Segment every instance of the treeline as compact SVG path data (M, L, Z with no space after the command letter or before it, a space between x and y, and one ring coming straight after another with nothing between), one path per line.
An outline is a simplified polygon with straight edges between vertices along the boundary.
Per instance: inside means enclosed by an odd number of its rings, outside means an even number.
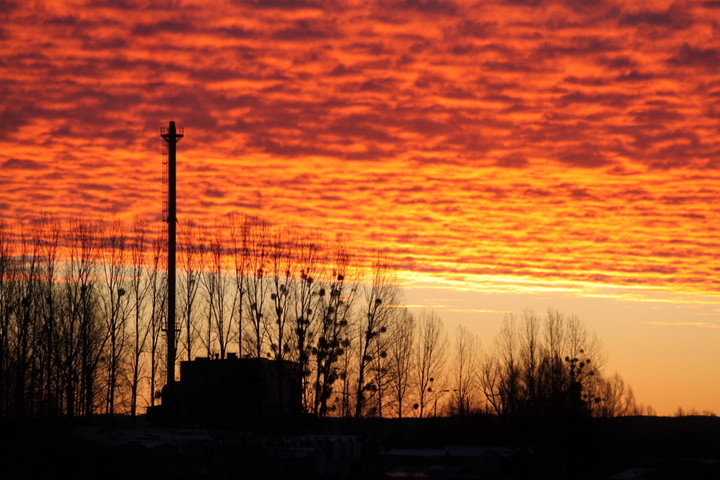
M145 224L136 221L127 233L119 222L94 222L78 220L62 223L48 216L23 224L13 224L0 220L0 412L3 416L32 417L83 416L121 411L137 413L139 405L152 404L164 371L162 332L164 325L166 293L162 256L163 242L159 235L151 237Z
M179 225L176 316L178 361L201 357L226 358L231 354L297 362L302 365L304 411L318 416L377 417L464 415L480 412L515 417L571 413L610 416L646 413L619 376L605 377L602 372L602 351L577 318L551 310L543 317L531 311L507 316L491 348L480 350L480 340L461 325L449 336L440 317L431 310L413 313L403 306L402 294L392 270L381 256L365 259L352 255L346 246L293 228L274 226L261 219L229 215L211 229ZM47 216L23 225L0 221L0 415L45 417L124 413L135 416L156 403L165 377L166 348L165 341L167 289L164 234L139 219L128 225L115 221L59 221Z

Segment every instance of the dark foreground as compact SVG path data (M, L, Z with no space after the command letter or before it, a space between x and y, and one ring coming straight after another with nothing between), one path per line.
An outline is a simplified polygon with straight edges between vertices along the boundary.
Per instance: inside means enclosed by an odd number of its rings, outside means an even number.
M96 419L92 422L44 421L2 421L2 478L7 479L125 479L131 480L148 479L289 479L365 480L410 478L446 480L519 479L653 479L720 479L720 419L712 417L633 417L576 421L545 421L509 425L495 417L480 417L367 421L359 424L338 420L258 431L219 430L149 427L139 418L133 427L126 418Z

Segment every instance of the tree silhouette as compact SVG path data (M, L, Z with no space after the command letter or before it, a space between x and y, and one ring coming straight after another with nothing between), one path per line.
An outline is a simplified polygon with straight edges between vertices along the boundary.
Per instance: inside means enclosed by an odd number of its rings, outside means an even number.
M143 371L143 357L148 339L152 333L151 324L145 314L146 299L151 287L151 277L146 271L148 247L148 224L136 218L132 225L132 239L130 245L131 268L129 282L133 322L131 332L131 343L132 353L130 361L130 415L134 418L137 414L137 409L140 384Z
M318 324L316 329L314 346L311 351L315 358L315 371L313 413L322 417L329 413L329 403L338 379L343 381L343 393L341 402L346 406L341 410L346 410L348 401L347 388L349 382L348 363L340 361L349 359L350 347L349 335L352 309L357 289L351 277L350 266L350 257L343 245L339 244L334 247L329 277L317 286L317 302L314 309L317 313Z
M130 307L127 279L127 254L125 233L118 222L114 220L102 234L102 254L101 260L102 286L105 294L101 296L106 324L107 340L109 348L105 353L106 377L106 413L111 415L115 413L116 395L123 370L127 344L127 323Z
M247 295L246 284L249 267L250 245L250 232L252 224L251 218L247 216L239 216L233 213L228 217L228 226L230 241L230 245L232 256L232 264L234 268L235 291L237 300L236 304L237 312L237 338L238 354L241 358L244 353L243 335L246 295Z
M452 383L452 408L456 415L463 416L470 414L474 410L475 394L476 390L475 385L476 378L476 373L478 369L479 340L467 328L462 325L458 325L456 332L455 347L455 359Z
M152 240L152 259L149 266L148 279L150 290L149 299L150 303L149 316L149 335L150 345L148 353L150 366L149 387L150 406L154 406L160 390L159 385L160 379L165 377L165 371L160 361L161 337L165 323L167 298L166 283L163 278L162 271L162 255L165 244L163 234L156 234Z
M415 320L409 311L403 310L401 314L391 329L389 347L389 360L388 364L390 384L390 389L395 408L397 418L402 418L407 408L407 401L410 392L414 363L413 349L416 341L416 331Z
M444 332L444 325L442 320L436 312L429 310L425 310L419 315L417 343L415 351L415 387L417 403L418 417L423 417L429 404L434 400L442 389L442 377L446 362L445 353L447 342Z
M245 278L245 296L249 318L250 334L249 343L251 347L250 355L259 358L263 357L263 345L267 328L264 312L268 295L266 278L269 249L270 228L267 222L258 219L250 225L249 234L249 251L248 274Z
M99 292L96 280L96 270L98 262L98 238L99 228L95 222L76 221L70 227L68 272L66 274L66 294L68 311L64 325L64 334L61 343L64 347L64 354L62 359L66 392L67 411L69 416L77 414L88 416L94 413L98 395L98 374L99 364L106 342L107 336L101 322ZM80 378L81 406L79 410L75 409L76 391L75 378ZM76 372L76 363L80 365L80 373Z
M619 375L605 377L602 371L604 354L596 337L586 330L578 318L550 309L542 316L529 309L506 316L492 346L477 360L479 341L463 325L457 328L454 358L448 359L442 320L434 311L421 311L415 319L406 309L393 272L381 255L374 258L364 276L357 259L343 243L327 243L316 233L311 235L294 228L274 226L261 219L232 215L207 232L188 224L182 229L180 287L183 320L180 335L189 361L199 346L199 330L208 356L226 358L235 344L241 356L298 362L301 373L304 410L317 416L408 416L408 404L419 418L436 413L439 400L450 400L450 414L465 415L477 409L506 418L551 418L594 415L605 417L653 412L637 403L632 392ZM162 231L139 219L128 225L116 220L58 222L49 215L13 225L0 218L0 414L19 416L88 416L98 413L138 415L144 406L154 405L164 377L163 330L166 323L166 285ZM198 312L208 321L200 325Z
M0 413L7 414L10 409L9 395L10 391L9 384L9 377L11 357L10 329L12 314L12 305L14 281L13 248L10 227L4 219L0 219Z
M512 314L507 315L495 341L495 353L487 355L479 371L478 379L489 408L498 414L505 417L537 418L551 416L588 415L599 409L604 399L597 395L597 386L601 379L602 354L597 339L587 331L577 317L567 317L555 310L550 309L541 327L541 319L531 310L525 310L520 318Z
M382 416L385 369L384 365L387 352L388 329L398 310L394 308L398 305L399 291L389 268L382 257L378 256L374 259L370 269L370 279L363 287L364 299L363 310L360 320L360 347L359 352L355 412L355 418L361 418L367 413L371 416ZM369 395L375 397L375 402L368 412L364 412ZM368 371L374 367L373 372Z
M322 254L319 242L316 238L301 234L296 240L295 251L298 273L292 293L293 322L294 332L294 346L291 359L300 364L302 375L302 401L305 411L313 411L317 414L317 406L311 406L310 369L310 363L313 350L313 341L317 331L325 332L326 323L323 319L323 327L317 326L321 313L321 303L325 293L323 278L325 274L324 265L328 260Z
M179 336L179 340L184 347L186 360L190 362L193 358L194 346L196 340L198 328L195 321L195 309L198 293L201 283L202 256L201 247L198 243L198 228L192 223L183 223L180 228L179 256L180 270L178 281L180 305L184 332Z

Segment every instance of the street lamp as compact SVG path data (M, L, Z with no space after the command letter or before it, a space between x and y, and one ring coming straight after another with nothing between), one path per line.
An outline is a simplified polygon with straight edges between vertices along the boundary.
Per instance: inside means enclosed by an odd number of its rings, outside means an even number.
M437 401L441 394L448 392L456 392L459 390L455 389L445 389L440 391L438 395L436 395L434 402L434 412L433 416L437 418Z

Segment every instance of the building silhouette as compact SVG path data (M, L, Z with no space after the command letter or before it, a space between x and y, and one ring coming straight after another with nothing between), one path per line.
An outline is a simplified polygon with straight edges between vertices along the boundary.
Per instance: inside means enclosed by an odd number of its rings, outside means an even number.
M302 396L301 367L299 363L259 358L239 358L231 354L227 359L199 358L193 361L185 361L180 364L180 380L164 387L162 394L162 404L148 410L148 417L151 422L159 425L194 428L270 429L276 427L289 428L298 421L302 413Z

